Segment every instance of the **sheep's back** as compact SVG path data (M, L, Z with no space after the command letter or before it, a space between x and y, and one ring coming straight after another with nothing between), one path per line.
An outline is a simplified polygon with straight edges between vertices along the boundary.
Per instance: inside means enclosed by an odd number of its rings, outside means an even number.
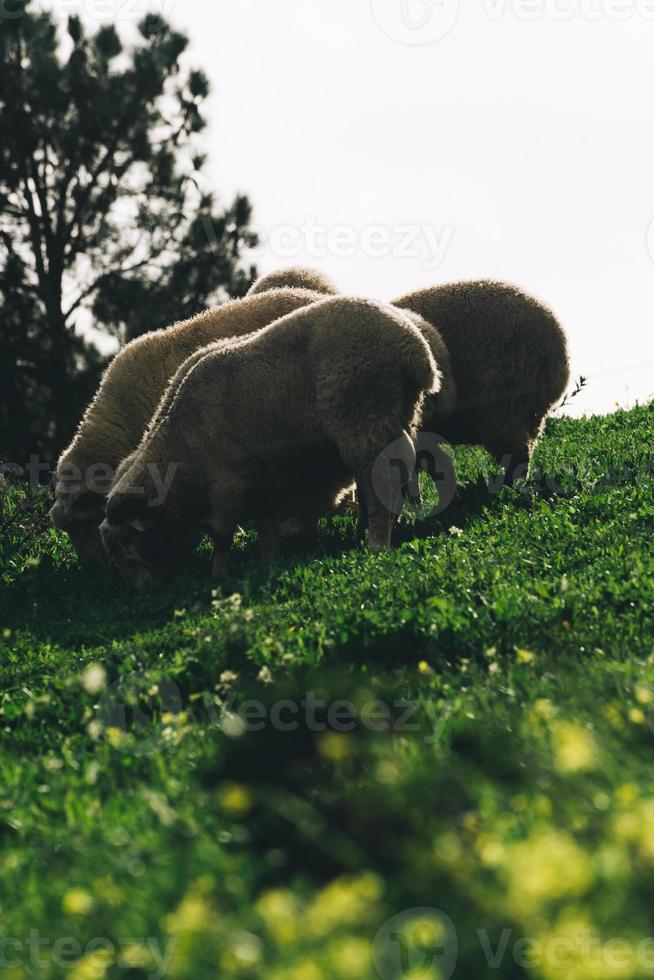
M447 346L458 391L458 404L460 411L508 401L529 403L529 410L546 409L555 402L565 388L569 375L566 339L561 327L551 311L534 298L509 285L483 281L447 285L419 291L395 301L397 307L414 310L437 327Z
M296 311L254 334L234 341L216 342L196 354L181 367L157 413L153 427L163 424L188 433L188 438L202 444L202 428L212 427L223 452L247 451L274 454L303 440L320 439L329 428L326 420L337 415L353 427L366 417L390 415L412 419L422 390L439 386L437 371L427 343L405 314L374 302L338 297Z
M172 378L188 357L211 342L256 331L275 320L323 298L320 294L301 289L275 289L263 294L232 301L168 328L145 334L130 343L118 353L105 372L99 388L81 423L73 443L62 457L59 466L73 458L82 460L85 467L97 461L114 466L138 445Z

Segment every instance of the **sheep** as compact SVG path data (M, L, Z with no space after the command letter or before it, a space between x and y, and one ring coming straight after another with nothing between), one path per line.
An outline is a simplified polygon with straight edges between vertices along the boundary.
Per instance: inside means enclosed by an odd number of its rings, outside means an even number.
M322 299L322 295L312 291L284 288L232 301L168 328L143 335L125 346L111 362L72 442L59 459L55 474L55 502L50 514L54 525L67 532L80 558L101 562L105 556L97 529L104 515L104 503L117 466L139 443L169 381L186 358L195 351L218 339L250 333L295 310Z
M457 283L421 290L392 302L394 306L421 314L423 320L420 326L442 373L442 384L438 395L427 400L423 421L424 429L431 429L453 444L483 445L506 470L506 485L513 485L515 479L526 475L546 414L558 401L568 385L570 376L566 338L553 313L536 299L516 287L501 282L480 281ZM316 289L322 274L309 269L292 268L272 274L270 278L275 285L293 285L304 276L315 277ZM252 288L265 288L267 276Z
M306 486L303 493L296 498L294 516L282 525L283 538L293 539L302 546L304 550L313 548L317 540L318 520L334 510L329 494L325 495L320 486L314 495ZM452 412L455 406L457 393L449 362L449 355L439 331L420 317L413 317L426 339L441 373L442 381L440 391L430 399L432 425L441 424ZM336 294L337 290L333 283L319 271L305 267L289 267L263 277L255 282L249 293L276 287L288 287L303 284L310 288ZM354 489L348 493L344 493L339 502L340 509L353 508L359 510L359 538L363 538L367 525L367 517L362 506L355 502ZM415 484L413 491L416 502L419 497L419 489ZM426 458L423 462L431 466L434 461Z
M213 576L220 578L225 572L227 555L238 523L253 518L260 534L262 558L271 560L276 554L281 520L291 513L297 493L317 494L320 487L328 487L334 497L355 478L369 510L369 546L375 551L390 547L391 530L401 492L389 466L374 467L391 443L407 474L415 465L414 437L424 392L436 393L441 379L430 349L409 315L372 301L335 296L295 312L247 337L213 344L190 359L176 374L137 450L122 465L109 494L101 534L109 556L128 583L142 590L155 582L160 575L172 572L185 548L204 528L214 540ZM177 467L167 496L162 500L154 477L172 466Z
M534 448L542 430L545 416L558 401L568 385L570 372L565 334L552 312L537 300L516 287L492 281L458 283L424 289L393 301L395 307L416 312L439 331L447 347L456 394L455 409L443 413L436 399L427 399L423 415L423 428L437 433L453 444L482 445L505 468L507 486L527 475Z
M339 291L331 280L321 272L308 267L292 266L268 274L256 280L250 289L248 295L254 295L278 288L301 288L328 295L337 295Z

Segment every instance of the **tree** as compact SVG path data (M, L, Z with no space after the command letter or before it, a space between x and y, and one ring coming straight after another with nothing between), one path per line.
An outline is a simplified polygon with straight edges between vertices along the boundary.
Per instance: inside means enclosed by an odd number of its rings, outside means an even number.
M205 123L201 110L210 88L203 72L184 69L180 62L189 42L158 15L147 15L140 25L138 42L127 50L112 25L87 33L78 17L69 17L65 36L51 14L33 10L31 0L4 0L0 25L0 405L0 454L18 463L35 451L53 456L67 442L94 386L103 360L93 342L90 325L120 342L193 314L219 300L245 293L255 271L241 267L242 250L255 244L249 201L240 195L227 209L219 209L202 173L206 160L197 141Z

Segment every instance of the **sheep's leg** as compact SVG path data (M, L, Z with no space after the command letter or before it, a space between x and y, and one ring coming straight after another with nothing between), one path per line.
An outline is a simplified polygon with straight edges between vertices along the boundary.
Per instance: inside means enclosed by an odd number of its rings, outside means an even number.
M315 550L318 544L319 518L320 517L306 515L290 519L282 524L281 532L284 539L291 540L295 547L303 551L310 551Z
M230 532L218 532L212 529L211 534L214 546L212 557L212 577L217 580L224 578L227 573L229 554L236 528L236 524Z
M365 509L368 516L368 546L374 552L390 549L392 529L395 521L396 515L392 510L385 506L379 498L378 493L387 500L387 495L380 488L378 478L373 481L370 471L358 475L357 482L362 498L365 502Z
M286 504L284 509L291 517L282 524L282 536L286 538L295 537L297 543L305 550L315 550L318 544L320 519L349 508L359 509L351 500L352 491L343 486L348 477L344 474L342 478L336 475L332 480L328 475L316 480L303 487L301 493Z
M321 487L317 489L310 487L287 502L283 511L290 516L281 525L282 538L294 540L294 544L302 550L312 550L316 548L318 541L318 526L320 518L331 511L332 499L325 496L325 490Z
M212 574L214 578L219 579L225 576L227 569L228 557L239 522L239 517L244 513L244 505L250 485L243 480L239 473L232 471L226 466L217 471L210 486L209 497L210 518L207 523L209 532L214 543L212 563Z
M422 510L423 500L421 491L419 477L420 470L416 467L411 474L409 483L407 489L407 498L411 506L417 514Z
M362 413L357 420L357 427L352 429L352 419L344 415L332 418L326 434L334 443L341 459L355 478L362 511L360 530L368 514L368 544L374 550L381 550L390 546L391 531L396 517L401 514L403 503L416 463L416 452L414 444L408 432L398 426L397 419L390 414L381 417L376 414L366 415Z
M357 524L357 542L361 545L364 541L369 524L369 518L367 502L361 486L357 482L357 500L359 508Z
M281 535L279 515L276 513L262 516L256 523L260 544L260 550L261 560L267 562L274 561L278 555Z
M531 449L529 444L524 443L507 452L497 450L492 453L495 459L504 469L505 473L504 486L513 487L516 481L526 479L528 474L531 457Z
M370 447L366 447L364 459L354 467L362 517L360 531L367 516L369 547L376 552L390 547L392 529L396 519L402 512L404 500L415 479L416 454L414 445L408 433L402 431L400 435L392 438L376 453L370 453Z
M281 527L281 537L284 539L296 539L301 537L304 532L303 524L300 519L296 517L291 517L282 522Z

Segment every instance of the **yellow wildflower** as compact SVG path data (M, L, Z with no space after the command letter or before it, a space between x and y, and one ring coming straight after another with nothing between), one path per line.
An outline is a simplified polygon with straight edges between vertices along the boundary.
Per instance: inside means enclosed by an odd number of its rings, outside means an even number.
M525 649L517 648L516 651L516 659L519 664L527 664L532 663L536 659L536 655L532 652Z
M257 912L265 922L268 931L277 942L284 945L291 943L296 939L301 926L297 901L293 893L287 889L276 889L264 893L258 900L255 907Z
M508 878L509 898L516 912L522 915L526 911L537 911L543 903L554 899L585 894L592 881L593 876L590 858L576 843L570 835L552 828L548 828L534 833L528 838L509 848L505 867Z
M102 980L106 975L108 969L111 964L111 958L108 950L96 950L86 955L75 964L68 974L69 980Z
M593 736L584 728L578 724L567 722L553 722L552 727L555 766L560 773L573 773L591 769L595 763L597 756L597 747Z
M253 803L252 796L248 788L239 784L231 783L226 783L221 786L218 791L218 799L221 809L231 817L238 818L245 816L251 808Z
M83 889L73 888L66 893L63 899L62 904L63 909L67 914L84 916L90 913L94 905L93 897Z

